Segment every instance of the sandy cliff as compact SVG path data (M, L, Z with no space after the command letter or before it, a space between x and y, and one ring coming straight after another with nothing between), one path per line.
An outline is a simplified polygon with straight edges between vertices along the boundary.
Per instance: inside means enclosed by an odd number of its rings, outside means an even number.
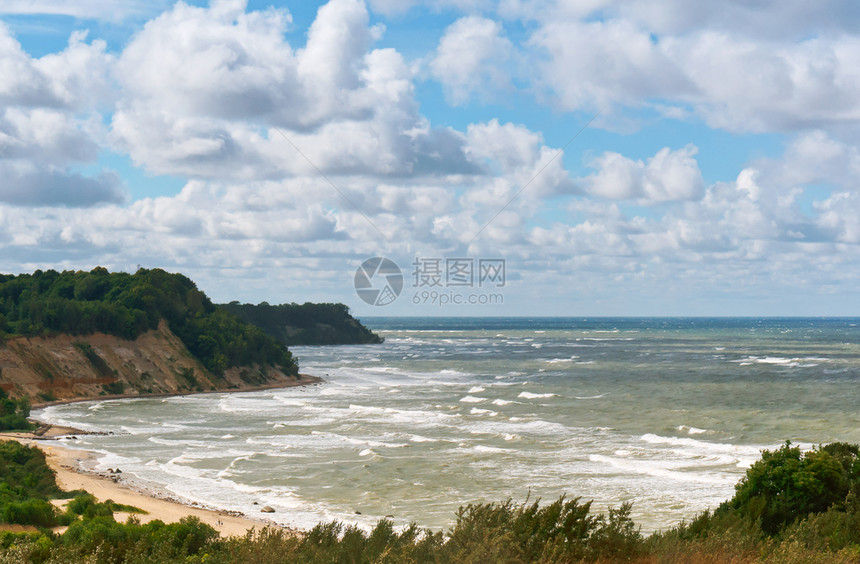
M180 339L172 333L163 320L158 329L145 333L133 341L98 333L87 336L60 336L10 339L0 345L0 387L15 397L29 397L35 403L115 396L128 396L240 389L297 384L297 379L275 369L256 366L231 369L219 376L210 373L187 350ZM304 382L315 380L304 376Z

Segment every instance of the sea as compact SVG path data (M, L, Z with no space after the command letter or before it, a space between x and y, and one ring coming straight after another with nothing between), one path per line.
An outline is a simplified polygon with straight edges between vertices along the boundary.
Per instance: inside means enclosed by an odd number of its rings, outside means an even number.
M41 421L107 433L63 439L65 446L97 452L92 470L121 469L123 480L137 487L200 505L245 513L304 530L333 519L370 528L381 518L441 531L454 525L459 507L478 502L554 500L563 495L593 501L594 512L632 502L632 516L643 532L666 529L730 498L737 483L765 449L776 449L789 440L805 449L835 441L860 442L860 320L843 318L764 319L728 318L369 318L362 321L386 339L383 345L292 347L304 373L324 378L319 385L240 393L213 393L161 398L92 401L48 407L33 412ZM260 515L261 506L270 506L276 513Z

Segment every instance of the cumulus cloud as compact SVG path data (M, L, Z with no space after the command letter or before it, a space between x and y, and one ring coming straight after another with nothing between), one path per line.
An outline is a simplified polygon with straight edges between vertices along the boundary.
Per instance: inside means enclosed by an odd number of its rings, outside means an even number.
M621 2L597 0L589 3L544 2L539 9L531 3L521 3L515 15L536 25L524 48L525 56L542 64L533 65L529 80L543 88L556 107L566 110L599 109L608 114L650 106L670 115L697 114L713 127L742 132L795 131L811 128L835 128L860 120L860 102L853 94L860 83L860 72L853 62L860 53L860 44L850 24L859 8L848 2L833 0L831 14L801 2L771 3L728 2L715 5L699 2ZM762 29L774 30L771 37L762 36Z
M699 150L694 146L690 145L674 152L666 146L644 162L640 160L635 161L618 153L608 152L595 159L590 165L598 171L582 180L586 190L590 194L603 198L622 200L636 200L643 203L651 203L697 199L702 195L704 186L701 172L694 157Z
M125 201L121 179L112 171L104 171L94 176L86 176L74 170L75 166L92 163L97 160L103 129L96 108L110 100L112 89L107 73L113 57L105 53L105 43L97 40L87 45L84 33L73 33L65 50L36 59L26 54L4 25L0 23L0 72L4 77L0 89L0 201L20 206L88 206Z
M105 171L94 177L87 177L80 174L63 171L35 170L17 170L13 167L5 166L0 160L0 174L3 178L0 188L0 201L21 206L44 206L87 207L99 204L112 203L122 203L125 199L121 180L115 172Z
M445 87L448 98L456 105L464 103L475 93L492 98L500 91L508 90L511 86L510 69L505 66L514 53L513 45L505 36L500 23L483 17L469 16L458 20L450 26L440 40L434 58L429 62L432 73Z
M148 23L124 51L117 66L124 93L112 121L112 138L140 165L153 172L209 178L263 179L314 172L314 167L332 174L359 174L404 175L418 172L439 174L475 172L463 153L462 136L429 127L417 111L411 70L399 53L391 49L370 49L380 30L371 26L365 5L357 0L333 0L321 8L308 33L307 45L295 51L283 35L290 18L286 11L245 12L243 2L221 2L204 9L180 4Z

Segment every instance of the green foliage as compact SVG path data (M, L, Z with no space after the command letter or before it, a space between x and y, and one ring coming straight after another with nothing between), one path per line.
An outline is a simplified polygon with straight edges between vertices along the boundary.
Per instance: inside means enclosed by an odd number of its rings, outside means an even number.
M485 560L520 562L551 561L573 561L596 555L628 558L635 554L641 541L641 536L629 516L631 507L628 503L617 509L610 509L609 519L602 515L590 515L591 502L580 503L580 498L567 499L563 496L549 505L541 506L538 501L516 505L510 499L503 503L471 504L458 510L456 525L449 533L443 552L445 561L476 562Z
M36 447L25 446L15 441L1 441L0 446L0 499L11 496L19 500L35 497L46 499L52 496L60 495L61 491L57 485L54 472L47 465L44 453Z
M217 374L230 367L254 364L279 367L288 374L297 374L297 366L286 348L257 328L214 306L190 279L180 274L172 274L159 269L140 269L136 274L110 273L100 266L89 272L38 270L31 275L0 275L0 334L32 336L56 334L87 335L100 332L132 340L148 330L156 329L161 319L166 320L171 329L206 367ZM105 362L84 342L75 344L103 377L112 377Z
M860 473L857 446L838 443L804 452L788 442L776 451L763 451L761 460L748 469L746 475L736 487L736 495L720 508L720 512L732 510L742 517L760 522L762 531L770 535L775 535L787 525L814 513L821 513L836 505L844 502L850 490L856 487Z
M26 419L29 417L31 406L28 398L15 399L9 398L6 392L0 387L0 431L21 430L31 430L34 426Z
M255 305L233 302L218 306L246 322L259 327L262 331L286 345L381 344L382 339L364 326L356 319L350 315L348 307L344 304L328 303L283 304L272 306L265 302Z
M2 505L0 509L0 520L6 523L26 525L31 525L39 527L51 527L55 525L57 520L54 506L44 499L32 498L21 501L10 501Z
M56 510L47 500L61 493L57 485L54 472L46 465L44 453L36 447L27 447L15 441L0 442L0 522L43 527L50 527L56 525Z
M92 518L112 515L113 509L109 503L99 504L94 496L88 493L81 493L70 500L66 508L67 512L71 515L79 515L89 519Z

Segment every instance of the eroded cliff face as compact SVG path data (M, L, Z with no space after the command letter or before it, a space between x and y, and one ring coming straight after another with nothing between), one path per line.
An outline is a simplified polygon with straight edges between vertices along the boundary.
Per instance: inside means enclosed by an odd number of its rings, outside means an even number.
M172 333L166 323L162 321L157 330L149 331L133 341L103 334L9 339L0 346L0 386L13 397L29 397L34 404L80 399L161 394L189 393L218 390L239 390L266 386L291 385L315 380L306 378L298 381L276 369L256 366L233 368L218 376L209 373L187 350L181 340Z

